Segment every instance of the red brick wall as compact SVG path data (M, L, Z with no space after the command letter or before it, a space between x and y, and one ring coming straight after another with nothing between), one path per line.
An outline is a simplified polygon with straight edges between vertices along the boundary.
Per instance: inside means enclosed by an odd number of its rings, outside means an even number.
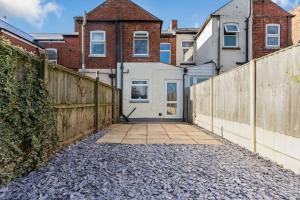
M291 45L291 15L285 11L280 7L271 1L269 0L255 0L253 4L253 43L253 58L261 57L276 51L279 49L271 49L266 47L265 37L266 35L266 24L280 24L281 29L280 34L281 35L280 42L280 49L285 48Z
M39 54L39 47L35 45L30 43L31 42L28 42L21 38L17 38L19 37L17 36L14 37L9 34L4 33L6 32L1 32L0 30L0 36L1 36L10 41L13 45L18 46L19 46L25 49L26 51L31 52L37 55Z
M127 22L123 24L123 56L124 62L159 62L160 60L160 24L159 22ZM147 57L134 57L133 53L134 31L147 31L149 34L149 56Z
M296 9L291 12L291 14L295 15L295 16L292 20L292 36L293 44L296 44L300 42L300 7L299 5Z
M172 36L174 35L170 36L162 36L160 40L160 43L170 43L171 45L171 63L172 65L176 65L176 36Z
M41 43L43 44L45 48L53 48L57 49L57 54L58 64L76 70L80 68L81 66L81 49L79 45L79 40L78 36L65 36L64 39L64 43L60 42L45 43Z

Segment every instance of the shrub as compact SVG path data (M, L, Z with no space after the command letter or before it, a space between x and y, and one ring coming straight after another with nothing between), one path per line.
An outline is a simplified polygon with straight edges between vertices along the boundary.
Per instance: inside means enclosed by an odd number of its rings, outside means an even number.
M40 166L46 163L52 154L56 151L58 143L58 137L55 131L56 123L54 110L49 100L48 93L42 81L39 77L39 70L43 65L43 60L17 47L12 46L2 38L0 38L0 184L4 184L35 169Z

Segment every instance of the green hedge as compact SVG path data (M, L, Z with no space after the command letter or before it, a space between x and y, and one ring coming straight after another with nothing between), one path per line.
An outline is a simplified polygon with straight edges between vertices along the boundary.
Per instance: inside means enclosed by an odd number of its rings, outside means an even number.
M43 82L39 77L39 71L43 65L43 60L21 49L21 48L12 46L2 38L0 38L0 185L5 184L17 177L21 176L29 172L46 163L50 157L56 151L58 144L58 137L55 132L56 123L55 118L55 112L49 100L48 94L44 86Z

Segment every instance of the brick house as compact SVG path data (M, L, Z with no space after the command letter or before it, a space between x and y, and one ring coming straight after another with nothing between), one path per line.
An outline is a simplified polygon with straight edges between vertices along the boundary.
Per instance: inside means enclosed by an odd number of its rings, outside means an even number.
M260 57L289 46L292 44L291 35L291 21L293 16L271 0L231 0L225 5L211 14L206 21L195 38L195 49L196 65L206 65L210 63L211 67L216 69L214 73L224 72L248 62L251 59Z
M29 52L31 52L38 55L39 54L44 52L44 48L39 44L35 42L32 36L22 31L15 27L0 19L0 37L10 41L13 45L22 47L24 49Z
M67 34L33 34L33 37L45 47L49 54L49 60L55 62L71 69L78 70L87 75L95 78L97 74L101 81L102 81L122 89L123 96L122 113L127 116L131 111L135 110L131 116L133 118L170 118L181 119L183 116L183 100L184 76L185 70L180 67L176 67L176 34L161 34L162 30L162 21L130 0L107 0L83 16L74 17L75 25L75 33Z
M292 38L293 44L295 44L300 43L300 6L297 6L292 12L291 10L291 14L295 16L293 17L292 21Z

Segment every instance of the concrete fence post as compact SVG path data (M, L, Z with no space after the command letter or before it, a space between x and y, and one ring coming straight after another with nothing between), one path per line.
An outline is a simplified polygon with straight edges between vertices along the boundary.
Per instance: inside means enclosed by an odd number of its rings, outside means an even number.
M251 144L253 152L256 152L256 60L251 60L250 63L250 69L249 67L250 75L250 121L251 139Z
M214 110L213 99L214 101L213 97L214 95L213 86L213 77L211 77L210 80L210 107L211 123L211 130L210 130L213 134L214 130L214 117L213 112L214 114Z

